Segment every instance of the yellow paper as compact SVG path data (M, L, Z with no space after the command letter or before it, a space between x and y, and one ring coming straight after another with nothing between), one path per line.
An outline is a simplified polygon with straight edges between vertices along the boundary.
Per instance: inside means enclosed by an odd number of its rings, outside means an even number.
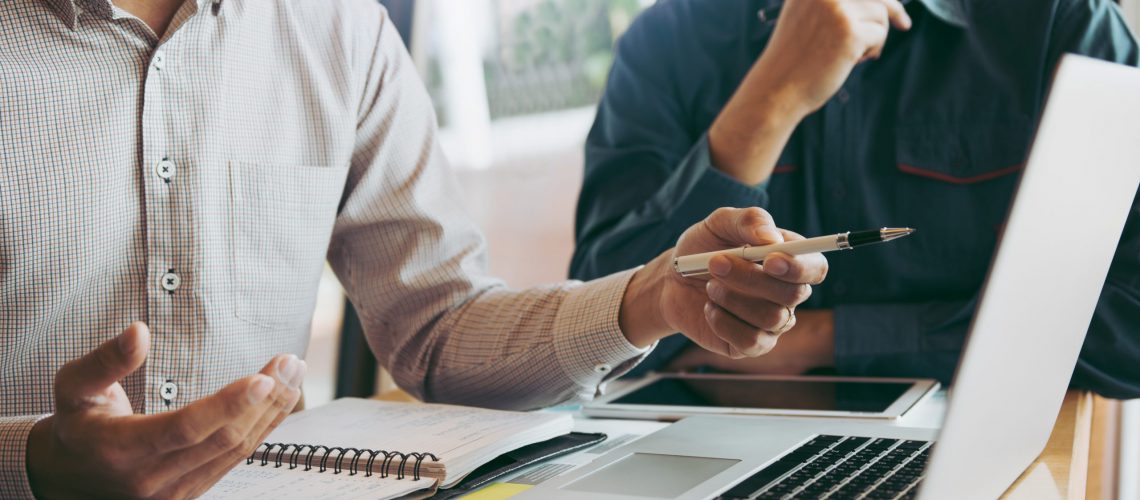
M462 497L465 500L505 500L523 492L533 487L533 485L510 483L495 483Z

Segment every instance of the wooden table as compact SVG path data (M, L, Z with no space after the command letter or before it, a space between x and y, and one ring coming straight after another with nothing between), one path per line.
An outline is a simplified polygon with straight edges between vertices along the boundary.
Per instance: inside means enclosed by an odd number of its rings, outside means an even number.
M1004 499L1048 500L1053 499L1086 499L1089 477L1090 453L1092 438L1094 397L1090 392L1070 390L1066 395L1051 435L1042 454L1028 467L1004 495Z

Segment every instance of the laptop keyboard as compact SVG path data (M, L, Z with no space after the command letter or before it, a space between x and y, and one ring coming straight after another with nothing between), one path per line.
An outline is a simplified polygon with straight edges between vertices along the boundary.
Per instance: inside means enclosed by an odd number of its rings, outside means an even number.
M825 435L819 435L728 490L719 498L726 499L830 499L834 500L887 499L913 499L929 456L931 442L925 441Z

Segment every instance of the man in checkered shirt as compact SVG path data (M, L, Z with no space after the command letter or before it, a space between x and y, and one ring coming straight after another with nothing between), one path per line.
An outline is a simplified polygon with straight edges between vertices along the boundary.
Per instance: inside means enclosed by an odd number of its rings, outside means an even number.
M763 355L795 321L793 310L827 274L823 256L771 256L763 268L738 259L714 259L711 280L681 279L669 267L671 256L801 237L778 229L761 209L721 209L684 234L675 248L642 267L588 283L570 282L517 291L486 275L483 239L458 201L459 191L438 148L432 106L385 12L371 0L3 0L0 8L0 497L61 496L187 497L203 493L250 450L295 407L306 366L297 356L305 351L318 278L327 259L361 314L369 342L401 387L426 400L529 409L597 394L604 381L631 368L658 339L678 331L714 352L734 357ZM882 40L849 38L861 55Z

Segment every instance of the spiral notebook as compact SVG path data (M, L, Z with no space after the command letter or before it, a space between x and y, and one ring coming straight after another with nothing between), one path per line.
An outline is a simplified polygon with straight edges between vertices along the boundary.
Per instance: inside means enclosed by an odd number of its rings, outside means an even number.
M237 466L205 494L205 498L395 498L426 490L450 487L483 464L512 450L569 433L573 425L571 415L563 413L524 413L445 405L400 403L347 398L289 416L246 461Z

